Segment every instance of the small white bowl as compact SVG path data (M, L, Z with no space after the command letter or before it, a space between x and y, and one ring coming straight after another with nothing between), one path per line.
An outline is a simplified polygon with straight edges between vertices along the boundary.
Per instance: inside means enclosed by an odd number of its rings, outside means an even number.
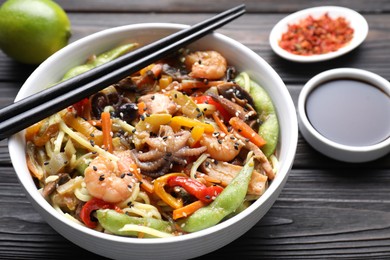
M371 161L379 158L390 152L390 98L388 105L386 102L386 95L390 97L390 84L387 80L380 76L371 72L359 69L347 68L339 68L323 72L310 79L301 90L298 101L298 116L299 128L302 135L311 146L320 152L327 156L340 161L356 163ZM317 88L327 82L340 79L349 79L364 82L376 87L381 90L380 94L384 94L381 100L385 100L385 109L381 112L385 119L382 123L386 126L384 132L388 136L380 141L372 144L358 145L346 144L339 140L337 141L333 138L328 138L319 132L324 129L317 130L309 120L308 112L307 101L310 94ZM338 124L335 124L335 129L341 131ZM352 125L353 121L348 123ZM324 110L328 109L324 106ZM361 120L365 120L362 116ZM329 105L332 106L331 101ZM369 98L367 95L365 98ZM372 127L375 128L374 124Z
M294 13L284 18L275 25L270 33L269 40L271 47L275 53L281 57L291 61L306 63L323 61L335 58L345 54L351 51L360 45L365 39L368 33L368 24L364 17L357 12L348 8L335 6L323 6L319 7L309 8ZM338 51L323 54L306 56L293 54L285 50L279 46L279 42L283 33L285 33L288 29L288 24L295 24L311 15L314 18L318 18L326 13L328 13L329 16L334 19L338 17L344 17L349 23L352 29L354 29L354 34L352 39L349 43L337 50Z
M226 57L229 63L235 66L240 71L247 71L252 78L265 88L273 101L275 106L280 125L280 140L277 150L277 155L280 162L280 168L275 178L263 195L248 208L239 214L213 227L194 233L169 238L141 239L117 236L96 231L74 222L54 209L43 197L37 189L26 165L24 130L9 139L9 151L13 165L19 180L28 198L34 207L55 230L74 243L97 254L116 259L185 259L197 257L218 249L238 238L256 224L266 213L276 200L287 180L288 174L292 166L298 139L298 125L294 105L287 89L282 80L272 67L254 52L240 43L216 32L204 37L190 46L195 49L212 49L220 52ZM59 81L65 72L69 69L84 62L86 58L93 54L99 53L125 42L137 42L143 45L189 26L176 24L155 23L151 24L138 24L112 28L96 33L74 42L57 52L40 65L25 82L15 100L19 100Z

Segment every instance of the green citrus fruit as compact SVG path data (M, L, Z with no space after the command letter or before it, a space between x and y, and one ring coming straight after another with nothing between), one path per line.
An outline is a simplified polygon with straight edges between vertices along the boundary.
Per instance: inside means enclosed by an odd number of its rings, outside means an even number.
M0 47L3 52L10 57L20 62L30 64L38 64L63 47L67 45L69 39L71 34L70 22L66 13L58 4L50 0L7 0L0 8Z

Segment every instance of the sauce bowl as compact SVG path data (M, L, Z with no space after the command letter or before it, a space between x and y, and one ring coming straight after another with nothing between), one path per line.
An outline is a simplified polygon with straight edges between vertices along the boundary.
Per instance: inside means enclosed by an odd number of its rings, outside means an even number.
M300 132L309 144L324 155L337 160L354 163L371 161L379 158L390 152L390 84L387 80L380 76L371 72L359 69L349 68L339 68L326 71L319 74L308 81L302 89L298 101L298 119ZM370 107L362 107L354 110L356 114L362 109L368 113L367 120L358 113L353 120L351 115L345 114L343 120L344 127L348 128L349 133L344 134L344 139L347 134L352 135L362 129L355 129L356 125L362 125L374 118L370 125L365 127L360 137L369 139L380 140L372 142L368 141L364 144L352 144L342 139L337 140L333 137L329 137L324 129L316 128L310 118L308 109L312 109L308 104L308 100L314 91L324 86L327 82L346 79L367 84L366 87L372 87L376 95L372 96L365 93L361 95L362 105L366 101L370 101L372 105L376 102L381 104L380 109L376 109L377 117L369 113ZM347 110L349 105L354 102L355 93L352 91L362 91L357 87L356 90L349 90L345 97L335 97L335 95L342 95L337 93L327 101L328 106L336 105L337 99L342 102L338 108ZM328 107L324 106L319 118L314 119L324 120L327 115L336 118L337 111L332 111ZM336 122L331 126L327 125L326 128L341 132L345 130ZM317 97L317 102L321 98L328 98L325 95ZM380 137L370 136L381 132ZM378 129L378 125L381 125L381 129ZM361 120L361 122L355 121Z

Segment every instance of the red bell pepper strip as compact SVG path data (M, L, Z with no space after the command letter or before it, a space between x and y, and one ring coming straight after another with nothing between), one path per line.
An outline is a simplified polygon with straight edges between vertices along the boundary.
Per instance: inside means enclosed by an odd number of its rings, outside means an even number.
M221 115L225 121L228 121L231 117L231 116L224 108L221 104L214 100L211 96L206 96L205 95L201 96L193 97L193 98L197 104L207 104L214 105Z
M89 99L87 98L85 98L83 99L78 102L74 104L73 105L73 106L77 113L77 115L82 117L84 113L85 108L88 104L89 103Z
M202 183L194 179L182 176L173 176L168 179L167 184L172 187L176 186L180 186L183 188L189 193L197 198L203 202L209 203L213 201L223 190L223 188L219 186L212 186L208 187Z
M87 227L92 228L92 229L97 227L97 221L92 215L93 212L99 209L117 209L117 206L97 198L92 198L92 199L85 203L81 210L80 215L81 220L82 220Z

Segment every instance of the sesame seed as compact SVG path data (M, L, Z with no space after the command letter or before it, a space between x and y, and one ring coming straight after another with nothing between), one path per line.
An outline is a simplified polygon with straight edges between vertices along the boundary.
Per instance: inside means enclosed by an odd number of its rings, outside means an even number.
M92 167L94 171L97 171L97 167L95 166Z
M124 179L122 178L124 178L126 174L125 175L124 173L120 175L120 178Z
M99 176L99 181L103 181L105 178L104 179L104 174L103 174Z

